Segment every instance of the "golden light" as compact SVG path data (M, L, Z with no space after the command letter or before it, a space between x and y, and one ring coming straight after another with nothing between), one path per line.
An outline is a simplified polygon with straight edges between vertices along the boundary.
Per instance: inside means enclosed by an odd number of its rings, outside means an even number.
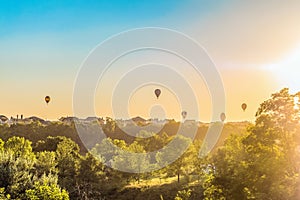
M289 53L286 57L268 65L267 64L267 69L268 69L273 73L274 73L278 80L282 86L283 87L288 87L292 93L300 91L300 84L299 77L300 71L299 70L300 62L300 45L297 45L299 46Z
M294 97L294 108L295 110L299 110L299 97Z

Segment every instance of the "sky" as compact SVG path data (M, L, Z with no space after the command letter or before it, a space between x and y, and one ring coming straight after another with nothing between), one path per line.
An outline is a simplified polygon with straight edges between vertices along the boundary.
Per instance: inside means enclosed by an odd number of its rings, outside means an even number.
M278 0L270 1L245 1L229 0L225 1L169 0L139 0L85 1L81 0L19 1L0 0L0 88L1 94L0 113L9 117L23 114L25 117L34 116L50 119L57 119L62 116L73 116L73 94L76 78L84 61L93 49L108 38L121 32L133 29L147 27L160 27L174 30L185 34L197 41L205 50L215 65L222 79L226 97L226 115L228 121L254 120L254 116L259 104L284 87L289 87L292 92L300 91L300 82L298 78L300 62L300 1L294 0L286 2ZM127 109L131 116L180 118L181 109L193 110L193 108L182 108L175 94L166 87L163 91L159 101L155 97L153 91L158 86L154 84L137 88L128 101ZM106 77L107 81L103 85L99 85L95 95L95 115L100 116L122 117L121 113L113 113L111 108L113 86L109 84L120 79L120 73L130 69L130 57L114 65ZM193 73L182 63L183 68L178 67L180 74L185 74L185 80L189 82L196 94L200 112L199 120L210 121L212 105L209 92L206 87L204 79L193 78ZM168 64L176 66L183 61L174 59ZM244 101L249 106L244 113L241 109L241 105ZM146 55L137 53L131 60L137 60ZM51 101L47 106L44 100L45 95L51 96ZM151 54L152 55L166 59L167 55ZM122 104L121 100L117 99L116 104ZM105 90L99 90L106 85ZM149 77L148 73L142 76Z

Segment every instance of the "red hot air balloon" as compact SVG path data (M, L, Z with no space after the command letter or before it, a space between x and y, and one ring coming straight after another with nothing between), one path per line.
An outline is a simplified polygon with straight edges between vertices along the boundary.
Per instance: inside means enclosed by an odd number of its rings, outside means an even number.
M221 121L224 122L226 118L226 117L225 113L221 113L220 116Z
M51 99L50 96L46 96L45 98L45 102L48 104L49 103Z
M157 98L158 99L161 93L161 90L159 89L155 89L155 91L154 92Z
M247 106L246 102L245 104L244 102L241 106L244 112L246 110Z

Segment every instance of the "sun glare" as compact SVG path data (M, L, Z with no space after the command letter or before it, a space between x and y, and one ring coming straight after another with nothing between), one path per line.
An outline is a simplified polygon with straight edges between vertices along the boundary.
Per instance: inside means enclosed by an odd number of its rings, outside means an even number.
M283 85L283 87L289 87L291 92L296 92L300 91L299 71L300 61L300 45L298 45L298 47L292 51L291 52L290 54L281 60L278 61L267 66L267 68L273 72L276 76L277 77L279 82Z

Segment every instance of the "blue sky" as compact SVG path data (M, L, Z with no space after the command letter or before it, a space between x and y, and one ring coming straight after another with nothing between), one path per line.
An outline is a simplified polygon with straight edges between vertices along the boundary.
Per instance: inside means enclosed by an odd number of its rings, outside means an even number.
M38 115L42 117L46 117L41 99L49 94L57 98L53 102L53 111L49 111L48 117L55 118L66 115L72 115L72 95L74 82L81 64L91 50L101 42L111 36L125 30L150 26L168 28L180 31L190 36L202 44L216 64L223 78L228 100L228 107L232 114L228 119L239 119L239 109L232 106L251 97L257 92L253 105L248 107L253 111L247 115L252 116L260 102L264 100L273 92L285 86L294 86L295 91L300 89L298 82L293 80L293 85L287 84L291 74L295 74L299 63L300 53L300 1L292 1L286 3L280 0L268 1L242 1L232 0L228 1L166 0L158 0L80 1L76 0L54 1L8 1L0 0L0 88L3 94L0 109L0 114L15 115L21 112L27 115ZM248 88L249 92L244 92L239 85L241 79ZM254 85L260 83L261 90L256 92ZM281 75L285 72L280 84L276 77Z
M0 14L1 12L1 27L5 27L0 32L2 37L8 36L14 34L34 34L47 32L58 33L66 33L85 29L106 27L104 29L111 29L115 27L126 29L138 26L153 26L164 25L175 26L176 22L188 15L193 16L191 12L200 13L209 11L214 3L201 3L201 7L197 7L197 10L193 11L191 6L187 11L186 6L192 4L200 5L200 1L195 1L163 0L165 1L155 0L151 1L147 0L138 0L128 1L124 0L114 1L88 1L78 0L72 1L68 0L62 1L55 1L1 1ZM167 19L171 15L173 19Z
M118 26L123 24L128 26L149 20L154 20L154 18L159 18L172 9L167 1L108 1L6 1L2 1L0 10L2 15L0 24L6 28L1 30L1 35L4 36L16 33L19 34L27 34L48 32L61 33L82 29L98 26L111 26L116 25Z
M162 1L157 0L153 1L142 0L130 1L70 1L0 1L0 41L2 45L0 47L2 65L9 74L20 68L22 63L23 72L34 75L39 72L42 64L45 71L50 73L58 70L62 72L69 68L75 68L78 64L88 53L93 47L108 37L119 32L133 28L151 26L158 26L178 29L182 29L185 25L184 21L188 18L193 17L193 13L198 16L201 12L205 13L214 8L211 3L203 4L193 11L193 4L199 4L199 1L174 1L170 0Z

